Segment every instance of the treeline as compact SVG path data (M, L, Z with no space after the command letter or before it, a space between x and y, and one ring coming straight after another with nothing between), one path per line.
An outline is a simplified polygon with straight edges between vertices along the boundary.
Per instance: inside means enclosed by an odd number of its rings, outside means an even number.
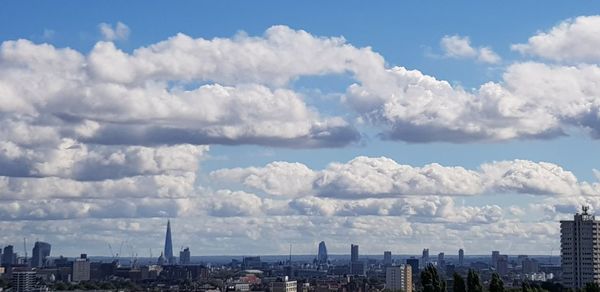
M520 288L518 287L505 288L504 283L499 274L494 273L488 286L484 289L479 276L477 272L472 269L469 269L466 280L459 273L454 273L452 277L453 279L451 288L453 292L600 292L600 285L596 283L589 283L582 289L573 290L569 288L564 288L560 283L545 282L540 284L523 282ZM421 287L421 292L447 292L449 287L446 287L446 280L441 276L433 265L429 265L420 273Z

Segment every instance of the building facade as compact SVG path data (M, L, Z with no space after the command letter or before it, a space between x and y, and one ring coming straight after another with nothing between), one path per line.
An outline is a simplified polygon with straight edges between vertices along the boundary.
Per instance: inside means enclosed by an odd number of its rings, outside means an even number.
M412 281L412 269L410 265L403 265L399 266L388 267L386 270L386 281L385 288L393 291L397 291L399 290L408 292L412 291L413 286Z
M32 256L31 267L42 267L46 265L47 257L50 256L51 249L51 245L49 243L37 241L34 245L32 252Z
M564 220L560 221L561 233L561 256L562 284L567 287L572 288L583 288L586 284L591 282L600 283L600 221L597 221L593 215L588 214L588 208L584 206L581 214L576 213L573 220Z
M23 292L36 291L36 272L30 271L22 271L20 272L13 272L12 277L12 290L10 291Z
M459 249L458 254L458 263L459 267L463 267L464 265L464 251L463 249Z
M187 265L191 263L191 253L189 247L187 247L182 251L180 251L180 255L179 258L180 264L185 265Z
M82 255L80 258L76 259L73 261L72 272L72 282L88 281L90 280L91 268L91 264L86 255Z

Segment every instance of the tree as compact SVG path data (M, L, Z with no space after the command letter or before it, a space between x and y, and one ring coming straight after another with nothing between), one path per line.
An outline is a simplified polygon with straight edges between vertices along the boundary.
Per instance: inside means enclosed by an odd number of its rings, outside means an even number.
M498 273L494 273L492 276L489 287L489 291L492 292L504 292L504 286L503 282ZM596 292L600 292L600 291L596 291Z
M423 292L446 292L446 284L444 280L440 276L437 272L437 269L433 265L429 264L420 274L421 282L423 286Z
M600 285L598 283L590 282L585 284L584 292L600 292Z
M466 285L463 277L459 274L455 272L453 275L453 291L456 292L467 292Z
M467 291L470 292L483 292L483 288L480 282L480 280L479 276L473 269L469 269L468 275L467 278Z

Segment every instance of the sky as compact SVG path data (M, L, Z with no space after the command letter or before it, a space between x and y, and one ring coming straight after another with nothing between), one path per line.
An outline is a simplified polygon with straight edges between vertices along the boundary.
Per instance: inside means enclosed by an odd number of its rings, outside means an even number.
M236 1L2 1L0 9L0 246L14 244L20 254L23 238L53 243L53 255L109 255L109 244L146 257L162 250L167 218L172 222L174 247L189 246L193 255L233 255L286 254L291 243L298 254L316 254L319 241L324 240L331 254L348 254L350 242L361 245L361 253L419 254L423 248L452 255L461 247L469 254L488 254L492 249L511 254L557 254L559 249L559 220L569 219L583 204L600 210L600 156L594 154L600 145L600 7L589 1L567 2L503 1L421 1L417 2L305 1L296 3Z

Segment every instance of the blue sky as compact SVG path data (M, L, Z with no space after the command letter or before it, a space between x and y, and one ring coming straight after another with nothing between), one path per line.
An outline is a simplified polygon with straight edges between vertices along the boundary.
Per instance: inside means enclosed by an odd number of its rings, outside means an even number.
M592 131L599 128L597 103L600 93L594 85L600 57L584 48L595 44L600 8L591 1L538 3L533 1L473 2L469 1L417 2L311 1L292 3L277 1L185 1L170 3L162 1L7 1L0 4L0 40L3 44L0 73L0 122L18 130L0 134L7 157L0 156L0 165L8 169L0 174L11 185L0 196L12 208L1 209L0 220L15 222L23 231L2 232L0 245L28 235L56 242L64 253L76 254L77 246L32 226L42 221L49 230L61 225L75 235L83 231L73 221L82 219L89 228L116 235L108 239L92 237L84 239L92 253L103 253L104 241L119 241L119 232L148 236L168 217L174 218L174 233L186 233L180 244L195 244L206 254L240 253L239 244L248 244L248 253L284 253L287 242L267 249L261 243L281 228L290 228L284 240L293 241L303 252L312 252L325 234L316 230L320 224L332 230L330 249L341 254L354 233L374 253L399 236L407 238L407 244L395 252L415 252L437 238L421 230L452 230L442 239L451 251L462 247L479 252L514 241L515 252L543 253L557 245L555 223L582 202L600 208L594 169L600 168L600 156L594 155L600 143ZM399 233L380 240L382 235L363 236L363 226L383 221L399 224ZM294 51L298 58L269 60L290 47L272 46L273 34L289 46L307 39L319 44ZM163 41L170 62L161 63L135 51ZM204 42L210 52L222 51L204 59L201 45L177 56L186 48L179 33ZM304 63L303 54L316 58L330 51L347 55L345 61L327 60ZM542 45L529 39L554 29L564 29L564 36L550 35ZM55 190L47 186L55 178L77 186L76 190ZM390 73L396 65L419 73L420 82L405 73ZM274 113L267 109L286 97L290 100ZM493 238L488 244L463 239L468 236ZM139 248L161 248L150 239L139 243ZM353 83L369 94L368 101L352 90ZM498 96L484 92L486 83L497 86ZM417 108L429 93L433 101L423 108ZM114 57L123 55L134 61L119 64ZM69 47L77 58L56 52ZM260 47L254 51L242 45L253 41ZM358 135L349 141L336 131ZM231 232L211 234L218 225ZM483 59L484 48L498 59ZM463 49L455 51L443 45L444 41ZM539 230L539 234L526 236L525 229ZM445 245L431 242L431 248L442 250ZM309 236L299 239L293 233L306 232ZM307 220L314 229L297 226ZM221 48L215 38L231 43ZM189 223L195 219L207 223L199 226ZM205 63L218 69L204 72ZM442 169L429 169L429 164L440 164ZM144 104L144 97L161 97ZM124 206L121 211L111 211L111 206ZM419 83L432 76L437 82ZM565 46L581 46L569 53ZM233 95L231 103L217 105ZM307 125L317 133L301 131ZM179 101L178 110L168 99ZM264 95L272 94L274 99L262 100ZM281 82L273 79L279 76L289 78ZM506 231L516 224L522 229ZM119 35L119 24L127 33ZM428 141L413 140L424 136Z

